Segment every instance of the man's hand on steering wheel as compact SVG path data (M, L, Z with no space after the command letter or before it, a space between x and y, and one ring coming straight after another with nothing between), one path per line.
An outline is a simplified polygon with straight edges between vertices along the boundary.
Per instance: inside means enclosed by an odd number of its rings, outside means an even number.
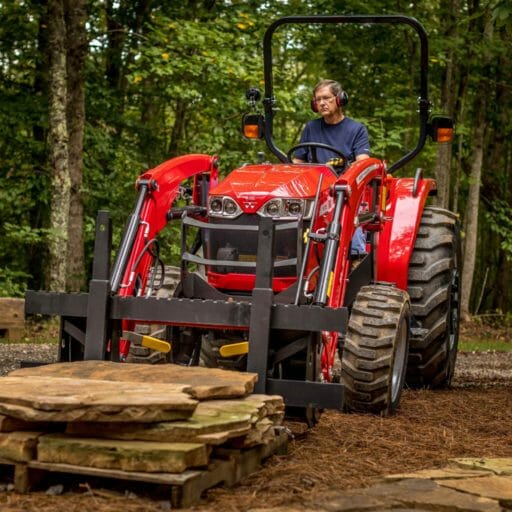
M339 168L340 172L344 170L348 163L348 159L345 154L336 148L327 144L314 142L304 142L306 143L301 143L294 146L288 151L287 156L288 161L291 162L293 161L293 156L296 150L303 148L308 148L311 153L311 159L312 163L318 163L317 153L316 151L318 148L327 150L332 152L339 156L342 161L342 165L337 161L335 167Z

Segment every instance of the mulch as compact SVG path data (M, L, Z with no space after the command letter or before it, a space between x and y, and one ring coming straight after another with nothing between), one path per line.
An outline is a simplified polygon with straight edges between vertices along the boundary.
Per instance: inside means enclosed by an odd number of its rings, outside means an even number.
M512 457L512 381L481 387L477 385L441 391L405 390L398 415L384 418L367 415L326 412L314 429L306 430L303 424L285 423L294 435L287 456L274 456L268 460L262 470L253 474L231 489L221 487L208 491L202 503L192 510L243 511L262 506L297 505L331 491L341 491L370 485L384 475L446 466L448 459L462 457ZM103 512L144 512L168 510L170 503L164 498L134 496L134 488L126 488L125 493L82 486L82 495L76 492L55 496L38 493L22 496L9 492L0 493L0 511L5 512L31 511L48 512L81 512L92 510Z

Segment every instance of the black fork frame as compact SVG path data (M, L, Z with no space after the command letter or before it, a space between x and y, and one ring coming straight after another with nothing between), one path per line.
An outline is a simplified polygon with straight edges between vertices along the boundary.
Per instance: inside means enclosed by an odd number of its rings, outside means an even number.
M287 406L310 407L324 409L343 409L344 388L342 384L269 378L269 337L273 330L291 330L311 332L334 331L345 334L348 321L348 308L334 308L276 302L272 286L274 262L274 244L275 226L271 218L261 218L258 230L258 244L255 287L249 300L237 301L212 289L219 298L212 299L182 298L159 299L152 297L119 297L111 290L110 269L111 241L111 222L108 212L103 211L98 214L96 232L93 272L88 293L63 293L39 291L27 291L25 298L25 313L30 314L59 315L61 319L60 356L61 361L80 360L106 360L119 361L119 341L122 320L132 320L142 322L197 327L201 328L206 325L217 329L235 328L248 330L250 343L248 358L248 370L259 375L254 392L282 395ZM216 261L215 264L225 264L230 262Z

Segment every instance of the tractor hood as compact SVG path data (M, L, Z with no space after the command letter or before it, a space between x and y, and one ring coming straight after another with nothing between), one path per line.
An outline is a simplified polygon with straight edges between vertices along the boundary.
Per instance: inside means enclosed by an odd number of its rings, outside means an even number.
M210 191L210 196L228 196L235 200L245 213L254 213L269 200L275 198L314 198L320 175L324 175L322 190L327 188L336 181L336 175L327 165L311 164L263 164L261 165L248 165L234 170L217 186Z

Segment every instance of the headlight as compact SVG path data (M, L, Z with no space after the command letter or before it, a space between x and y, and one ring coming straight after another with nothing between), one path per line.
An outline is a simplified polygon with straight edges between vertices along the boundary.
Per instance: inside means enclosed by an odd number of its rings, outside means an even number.
M228 197L212 196L209 200L209 206L208 211L209 215L216 217L233 218L238 217L242 212L242 211L238 204L232 199Z
M210 202L210 209L212 213L218 213L222 212L222 200L218 198L213 198Z
M265 206L264 207L264 211L267 217L268 216L273 217L280 216L281 214L281 206L282 208L281 200L272 200L268 202L267 202Z
M304 201L294 200L290 200L286 201L286 209L290 215L298 216L302 214L303 212L304 205Z
M224 199L223 203L223 207L225 214L231 216L237 213L238 205L231 199Z
M313 200L309 199L275 199L268 200L258 211L258 214L263 217L282 218L295 218L302 217L306 219L310 218L312 212Z

